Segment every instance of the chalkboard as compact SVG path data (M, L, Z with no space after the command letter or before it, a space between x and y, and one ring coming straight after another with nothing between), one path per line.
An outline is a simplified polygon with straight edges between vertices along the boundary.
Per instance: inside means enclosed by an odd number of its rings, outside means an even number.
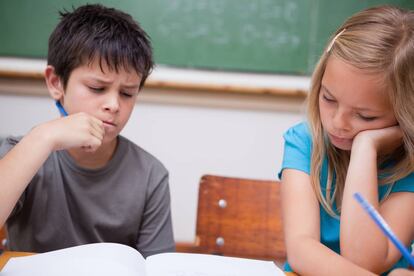
M321 0L132 0L116 1L112 0L95 1L43 0L0 0L0 55L41 58L46 57L48 37L58 20L58 10L70 9L85 3L99 2L108 6L119 8L131 14L144 28L152 38L156 63L170 66L218 70L245 71L272 73L307 74L311 72L330 34L349 16L359 10L381 4L392 4L414 10L414 0L351 0L343 1Z

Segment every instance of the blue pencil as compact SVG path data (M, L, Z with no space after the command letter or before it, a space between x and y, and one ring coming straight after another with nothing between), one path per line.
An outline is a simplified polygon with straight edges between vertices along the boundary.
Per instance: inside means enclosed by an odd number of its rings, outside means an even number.
M56 100L55 103L61 115L64 117L68 116L67 112L65 110L61 104L60 101Z
M414 258L407 249L402 242L398 239L384 219L381 216L374 208L371 204L366 201L360 193L355 193L353 196L374 221L380 228L384 234L388 237L401 253L405 259L409 262L411 266L414 266Z

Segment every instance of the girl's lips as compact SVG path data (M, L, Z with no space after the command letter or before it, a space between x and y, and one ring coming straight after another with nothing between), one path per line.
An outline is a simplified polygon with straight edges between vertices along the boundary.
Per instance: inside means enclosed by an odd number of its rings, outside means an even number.
M352 139L339 137L331 134L328 134L328 135L333 142L339 143L343 144L341 143L348 143L352 142Z

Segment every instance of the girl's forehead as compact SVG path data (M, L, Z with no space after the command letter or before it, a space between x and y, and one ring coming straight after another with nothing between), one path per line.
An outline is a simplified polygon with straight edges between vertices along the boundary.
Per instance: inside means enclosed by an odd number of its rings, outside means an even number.
M322 80L321 87L334 97L356 108L364 109L373 109L380 110L389 108L389 100L387 86L385 83L383 74L370 72L355 67L345 62L338 58L331 56L328 60Z

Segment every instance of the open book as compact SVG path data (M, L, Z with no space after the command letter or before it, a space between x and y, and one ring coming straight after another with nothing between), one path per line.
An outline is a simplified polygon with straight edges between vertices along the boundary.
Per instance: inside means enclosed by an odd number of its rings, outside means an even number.
M106 276L120 275L125 276L250 276L254 275L267 276L285 275L273 262L239 258L217 256L213 255L181 253L164 253L151 256L146 259L135 249L121 244L111 243L96 243L68 248L30 256L24 257L11 258L0 273L1 276L54 276L58 275L63 276L89 276L93 275Z

